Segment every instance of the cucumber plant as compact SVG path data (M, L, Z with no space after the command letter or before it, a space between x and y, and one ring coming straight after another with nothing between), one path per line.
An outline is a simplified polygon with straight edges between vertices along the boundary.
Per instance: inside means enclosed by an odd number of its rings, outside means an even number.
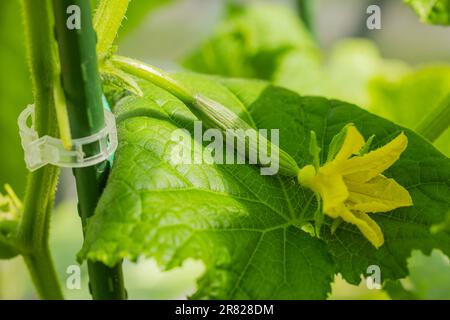
M111 170L107 161L94 167L74 170L85 239L78 256L80 262L88 261L91 293L95 299L125 299L126 295L121 268L123 258L135 261L142 256L154 258L164 270L179 266L188 258L200 259L206 267L193 298L226 299L325 299L329 294L334 276L339 273L350 283L357 284L370 266L379 265L384 281L401 279L408 274L406 260L415 248L428 254L435 247L450 255L450 234L448 228L450 165L448 158L431 144L448 128L450 104L447 99L420 124L417 133L352 104L323 97L306 96L264 80L239 79L188 72L168 73L133 59L115 55L113 43L130 0L101 0L93 18L93 26L98 34L95 45L88 0L22 0L30 69L32 75L36 112L36 129L40 135L60 136L63 142L93 133L103 126L100 81L116 117L119 143ZM0 259L23 255L40 298L63 299L48 248L48 235L58 169L50 164L30 174L23 206L11 190L0 200ZM224 164L212 163L174 164L170 158L175 145L170 133L180 128L192 132L197 119L225 133L228 129L254 130L260 128L280 130L279 146L274 149L279 158L280 174L268 176L261 175L257 164ZM74 3L82 9L83 31L70 33L65 26L66 7ZM314 54L314 46L309 41L306 46L290 48ZM201 154L208 146L189 137L192 144L199 144ZM194 57L189 60L194 69L202 58ZM261 66L261 60L255 59L255 66Z

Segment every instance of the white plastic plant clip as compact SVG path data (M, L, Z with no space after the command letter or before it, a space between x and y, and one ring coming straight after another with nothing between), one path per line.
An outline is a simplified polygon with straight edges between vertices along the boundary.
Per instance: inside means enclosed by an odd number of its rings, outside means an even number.
M30 105L19 115L18 122L20 135L25 157L26 165L29 171L34 171L48 164L50 164L61 167L79 168L92 166L110 158L117 148L117 134L115 118L111 112L105 109L105 127L97 133L90 136L72 140L72 149L66 149L60 139L48 136L39 137L34 127L34 105ZM83 150L84 146L99 144L98 153L87 156ZM31 117L31 125L28 124Z

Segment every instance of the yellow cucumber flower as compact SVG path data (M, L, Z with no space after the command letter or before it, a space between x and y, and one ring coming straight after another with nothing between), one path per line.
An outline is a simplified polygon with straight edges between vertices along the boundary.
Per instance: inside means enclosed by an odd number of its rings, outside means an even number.
M353 124L348 124L346 128L345 137L340 148L335 157L316 170L313 165L307 165L299 171L298 178L300 184L319 194L323 204L323 212L332 218L339 218L348 223L356 225L365 237L378 249L384 242L383 232L379 226L367 213L387 212L400 207L405 207L413 205L409 192L395 181L382 175L382 173L396 162L407 146L408 140L405 134L401 133L389 143L375 150L362 155L357 155L365 144L364 138Z

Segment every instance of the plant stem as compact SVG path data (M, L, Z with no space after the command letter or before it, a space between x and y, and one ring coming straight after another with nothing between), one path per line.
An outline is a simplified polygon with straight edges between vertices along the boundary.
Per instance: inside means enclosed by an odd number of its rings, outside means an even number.
M130 58L118 56L114 56L111 60L113 64L122 70L137 77L144 79L168 91L174 95L182 101L187 104L193 103L194 97L190 92L179 83L163 71L151 66Z
M97 47L97 52L100 60L102 60L108 55L124 17L128 7L130 0L101 0L95 14L93 24L98 36Z
M24 210L17 236L22 253L34 284L40 297L44 299L64 299L59 284L50 254L48 243L48 233L51 213L59 170L55 167L49 165L29 174L24 203ZM44 135L57 136L58 132L53 94L53 85L54 77L57 67L53 52L54 39L52 30L51 9L48 0L22 0L27 51L32 81L35 104L35 128L40 136Z
M63 86L70 122L71 133L74 138L86 137L98 132L104 127L104 114L102 102L102 90L97 61L96 48L96 38L91 19L89 0L53 0L55 19L55 26L60 58ZM87 219L93 215L99 199L103 190L109 167L109 163L106 161L97 165L73 170L77 185L78 205L84 232L86 227ZM88 262L88 268L91 293L94 299L126 299L126 293L123 282L121 263L111 269L100 263ZM70 30L66 25L67 14L66 10L71 4L79 7L81 11L81 29ZM99 144L93 144L83 150L88 156L98 152Z
M34 282L34 284L38 289L39 296L45 299L55 300L59 300L63 299L61 291L59 282L55 280L56 275L53 266L51 258L49 248L43 248L42 251L34 251L33 254L28 255L24 255L24 259L27 266L30 271L31 276Z
M305 25L312 35L315 31L314 24L314 5L313 0L297 0L297 9L302 20Z
M437 107L431 112L426 116L416 129L416 131L431 142L435 142L450 126L450 92Z

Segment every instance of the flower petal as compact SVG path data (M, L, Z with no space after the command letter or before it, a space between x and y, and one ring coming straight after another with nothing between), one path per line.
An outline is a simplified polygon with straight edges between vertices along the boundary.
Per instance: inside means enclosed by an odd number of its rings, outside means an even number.
M338 206L343 205L344 201L348 198L349 194L347 187L345 184L341 175L326 171L329 171L327 165L319 170L319 174L315 177L313 190L320 193L321 197L323 201L323 210L326 211Z
M344 180L349 190L349 197L347 201L347 206L351 211L372 212L385 212L393 210L400 207L404 207L413 205L409 192L393 179L389 179L379 174L378 176L366 182L357 182L349 180Z
M384 244L384 236L382 231L379 225L371 218L367 214L363 213L356 213L355 211L354 216L361 221L356 225L363 234L377 249Z
M368 241L374 246L378 249L384 242L384 237L381 229L378 224L365 213L351 212L348 208L343 205L339 207L333 209L334 212L327 213L328 215L333 216L338 216L342 218L345 222L350 223L356 225L361 232Z
M365 142L364 138L353 124L347 125L347 130L345 139L339 151L336 155L334 159L338 161L345 160L349 158L356 153L361 149Z
M401 154L406 148L408 143L408 139L404 133L402 133L386 145L368 153L360 157L354 157L346 161L342 166L341 173L349 180L366 182L383 172L398 160Z

